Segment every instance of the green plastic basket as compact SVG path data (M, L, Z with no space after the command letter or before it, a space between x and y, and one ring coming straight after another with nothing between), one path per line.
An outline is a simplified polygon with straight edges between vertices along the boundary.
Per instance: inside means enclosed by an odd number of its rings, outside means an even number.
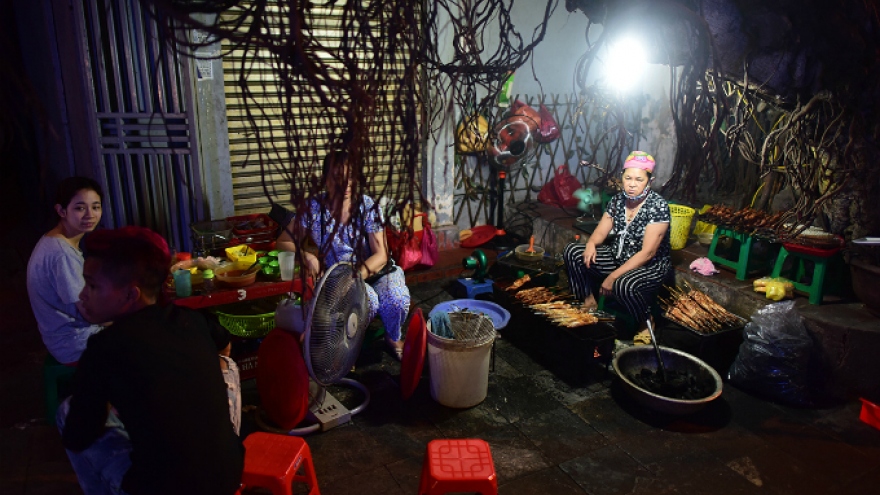
M275 312L253 315L233 315L217 311L217 314L220 324L225 328L233 335L244 338L258 338L266 336L275 326Z

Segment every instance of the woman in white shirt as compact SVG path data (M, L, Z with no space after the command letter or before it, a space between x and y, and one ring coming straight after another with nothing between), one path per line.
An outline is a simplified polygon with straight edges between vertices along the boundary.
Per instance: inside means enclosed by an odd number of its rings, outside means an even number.
M84 259L79 247L82 237L97 228L102 216L102 189L96 181L83 177L70 177L62 181L58 188L54 208L58 218L58 224L38 241L32 252L27 269L27 289L32 308L44 343L53 357L60 362L66 364L76 363L85 348L89 336L103 328L86 321L80 313L79 304L79 295L85 285L82 273Z

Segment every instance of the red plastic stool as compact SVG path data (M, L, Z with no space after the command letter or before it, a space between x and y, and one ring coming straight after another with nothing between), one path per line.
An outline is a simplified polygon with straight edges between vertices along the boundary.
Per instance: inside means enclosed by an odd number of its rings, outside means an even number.
M477 492L483 495L497 495L497 479L488 442L477 439L442 439L429 442L424 460L419 491L419 495L439 495L451 492Z
M305 441L299 437L256 432L249 435L243 442L246 449L244 468L241 481L243 486L237 493L241 493L245 488L258 487L268 489L275 495L292 495L292 482L307 483L310 487L309 495L320 495L310 450ZM301 466L304 471L303 475L296 475Z

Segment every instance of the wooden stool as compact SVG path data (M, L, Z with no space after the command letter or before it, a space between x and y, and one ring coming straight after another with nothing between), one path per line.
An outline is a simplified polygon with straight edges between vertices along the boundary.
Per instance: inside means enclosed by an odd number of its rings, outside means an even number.
M269 489L273 495L292 495L292 482L307 483L310 488L309 495L320 495L309 446L301 437L254 432L243 441L246 449L242 486L239 493L245 488L257 487ZM304 471L303 475L296 475L301 466Z
M442 439L429 442L424 460L419 491L419 495L439 495L451 492L477 492L483 495L497 495L497 480L489 444L479 439Z
M789 256L797 258L797 267L796 276L792 281L795 289L808 294L810 304L822 304L825 278L829 260L840 251L840 247L829 249L814 248L792 243L782 243L771 277L780 277L785 262ZM814 265L811 282L807 284L799 282L806 273L804 261L812 261Z
M55 424L55 414L60 403L71 391L69 385L76 368L59 363L51 354L47 354L43 366L44 393L45 411L47 421L50 424Z
M713 262L732 269L736 272L736 279L742 281L746 280L748 274L749 258L753 241L753 237L748 234L739 232L726 228L718 227L716 230L708 252L707 257ZM716 251L719 240L723 235L739 242L739 252L736 260L729 260L716 254Z

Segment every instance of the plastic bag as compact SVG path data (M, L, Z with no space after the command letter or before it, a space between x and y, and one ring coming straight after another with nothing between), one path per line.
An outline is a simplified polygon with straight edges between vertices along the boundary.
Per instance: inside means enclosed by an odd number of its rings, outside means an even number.
M558 125L549 109L547 109L545 105L541 104L538 113L540 120L538 130L535 137L536 141L540 143L549 143L559 138L560 132Z
M549 182L544 185L538 195L538 200L543 203L561 207L576 207L580 200L575 196L575 192L582 187L579 181L570 172L567 165L562 165L557 168L554 178Z
M765 293L766 298L776 301L784 299L790 299L794 297L794 285L790 280L780 277L773 278L771 277L762 277L753 282L754 292Z
M392 256L398 266L405 270L411 269L419 264L422 258L422 251L419 240L411 229L405 229L401 231L396 231L386 227L386 234L388 246Z
M740 347L739 353L728 373L728 378L733 384L766 397L789 405L808 406L813 404L809 384L810 380L809 369L813 343L794 305L794 301L771 304L755 312L744 330L744 340Z
M423 221L423 235L421 241L421 257L420 264L427 267L432 267L436 262L439 255L438 244L436 236L431 228L431 224L425 218Z
M478 114L473 114L468 117L462 119L456 130L455 137L456 151L460 154L476 154L484 152L488 146L488 130L489 126L486 118Z

